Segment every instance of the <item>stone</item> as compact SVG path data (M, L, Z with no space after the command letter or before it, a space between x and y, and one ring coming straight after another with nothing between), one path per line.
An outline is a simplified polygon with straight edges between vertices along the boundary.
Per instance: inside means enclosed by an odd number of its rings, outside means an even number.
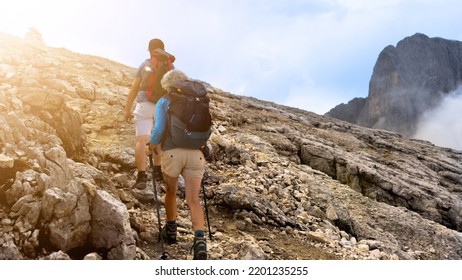
M0 260L21 260L24 258L23 257L17 246L15 245L13 241L9 241L4 243L0 246Z
M74 190L71 187L72 192L64 192L63 190L53 187L45 191L42 203L42 209L41 214L43 218L44 226L44 231L48 233L48 237L51 244L65 252L71 249L84 245L89 235L91 229L90 224L90 219L91 221L89 200L83 188Z
M3 154L0 154L0 168L13 168L14 164L14 159L10 157Z
M96 248L110 249L109 257L112 259L134 259L136 255L135 241L131 230L128 211L125 205L106 192L105 191L97 190L92 202L91 214L92 218L91 225L91 231L89 238L92 245Z
M95 252L91 253L90 253L84 256L83 260L102 260L102 259L101 255Z
M56 251L58 252L54 252L47 256L41 258L41 260L71 260L70 256L64 252L62 251Z

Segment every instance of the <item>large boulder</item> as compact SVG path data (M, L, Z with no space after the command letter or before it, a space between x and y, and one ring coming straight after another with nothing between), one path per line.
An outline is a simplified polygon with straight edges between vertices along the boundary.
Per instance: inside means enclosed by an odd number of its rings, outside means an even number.
M52 247L57 248L65 252L78 247L85 245L86 241L91 229L90 220L91 222L89 197L85 192L81 185L72 180L67 187L67 191L54 187L46 190L44 194L42 205L42 221L44 225L43 230L44 234Z
M98 190L94 196L92 203L91 211L92 215L90 239L90 243L96 248L109 250L108 257L110 259L134 259L136 254L135 240L132 233L127 209L125 205L105 191Z

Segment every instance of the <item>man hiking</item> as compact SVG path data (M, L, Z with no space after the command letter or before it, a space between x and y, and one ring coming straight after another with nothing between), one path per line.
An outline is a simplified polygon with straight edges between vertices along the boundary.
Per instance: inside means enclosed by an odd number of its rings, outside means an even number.
M146 143L148 143L155 117L155 101L166 92L155 88L161 88L160 81L163 75L168 70L160 71L156 65L165 65L160 63L164 61L167 67L173 68L172 62L176 59L172 56L164 51L164 43L159 39L156 38L149 41L148 48L150 55L150 59L146 59L138 68L126 101L124 118L127 122L131 122L134 118L135 128L135 163L137 171L137 177L134 186L139 189L145 189L147 181L146 167L147 163L146 156ZM154 154L154 173L157 180L162 180L161 167L160 148L156 156ZM132 106L136 98L136 107L132 113ZM155 85L157 77L157 83L160 85Z
M177 215L176 195L178 179L181 174L184 178L186 202L189 208L194 233L193 254L193 259L207 259L206 242L204 230L204 214L199 197L201 182L204 172L206 161L201 149L210 135L211 119L208 109L208 100L205 96L207 92L205 86L197 81L191 80L182 72L178 70L171 70L164 75L161 83L168 93L161 98L156 105L156 115L154 127L150 139L150 149L155 152L160 144L162 148L162 170L166 187L165 204L166 224L161 231L161 238L169 244L176 243L177 227L176 221ZM192 111L193 117L188 116L187 119L194 119L201 122L192 125L191 131L187 132L185 127L175 131L175 126L184 124L175 115L187 114L187 111ZM195 132L193 127L204 126L204 132ZM194 139L188 139L189 135L193 135ZM197 142L197 138L202 138L201 142ZM187 102L196 102L196 104L191 104ZM194 111L198 108L203 111Z

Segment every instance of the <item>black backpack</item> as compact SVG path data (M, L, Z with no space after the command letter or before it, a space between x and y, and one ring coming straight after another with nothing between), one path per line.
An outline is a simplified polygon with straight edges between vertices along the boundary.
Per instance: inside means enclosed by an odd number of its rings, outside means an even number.
M145 73L142 78L140 86L140 91L145 91L149 101L156 103L161 97L168 92L161 86L161 80L165 73L172 69L173 69L173 63L175 60L174 56L160 49L156 49L152 54L151 59L148 60L149 62L145 69Z
M175 147L193 149L204 149L211 133L212 120L209 105L210 100L207 96L207 91L204 85L197 81L192 80L178 83L174 85L175 90L168 93L167 97L170 99L170 105L168 110L169 122L168 127L170 138Z

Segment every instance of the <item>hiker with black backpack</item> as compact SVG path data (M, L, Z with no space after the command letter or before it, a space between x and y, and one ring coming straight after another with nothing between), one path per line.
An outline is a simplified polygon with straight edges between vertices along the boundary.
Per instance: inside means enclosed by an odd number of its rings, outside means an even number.
M169 70L174 69L173 64L175 57L165 51L163 42L156 38L149 41L148 50L150 54L150 58L145 60L138 68L126 101L124 118L127 122L131 122L134 118L136 139L135 144L135 161L137 172L137 178L134 187L138 189L142 189L146 188L147 179L146 168L147 163L146 154L146 143L148 143L155 117L155 105L159 98L167 92L161 86L160 81L164 74ZM161 181L162 179L160 151L154 157L154 172L156 180ZM136 98L136 107L132 113L132 106Z
M176 243L177 227L176 222L177 214L176 194L178 179L181 174L184 178L186 202L189 208L194 233L193 254L193 259L207 259L207 255L204 222L204 213L200 202L199 195L206 162L203 151L211 132L211 116L209 110L209 100L206 88L201 82L189 79L184 73L178 70L171 70L165 74L161 82L162 86L167 90L167 94L162 97L156 105L156 117L154 127L150 139L150 150L155 152L160 144L162 149L162 170L166 187L165 204L166 224L161 230L160 234L162 239L169 244Z

